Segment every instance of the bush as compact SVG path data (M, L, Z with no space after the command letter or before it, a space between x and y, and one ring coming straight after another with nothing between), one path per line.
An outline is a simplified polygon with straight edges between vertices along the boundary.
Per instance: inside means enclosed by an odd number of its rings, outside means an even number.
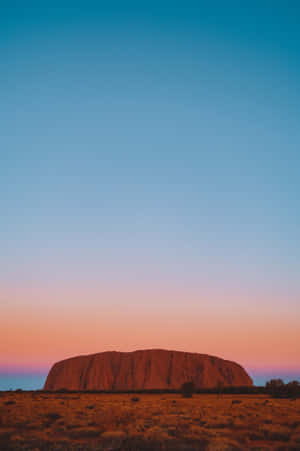
M272 397L277 398L299 398L300 396L300 385L298 381L292 381L286 384L280 379L272 379L266 383L266 390Z
M75 430L71 430L68 432L68 436L72 439L76 439L74 440L81 439L85 440L83 439L95 438L100 436L100 433L98 429L94 429L84 428L82 427Z
M56 412L50 412L46 414L46 417L48 421L54 422L63 417L62 416L60 413Z
M189 381L184 383L183 383L181 387L181 393L184 398L191 398L195 392L195 385L193 381Z
M66 388L61 388L54 391L57 393L61 393L63 394L68 393L72 393L72 391Z
M285 385L285 389L287 397L292 398L296 398L300 397L300 383L297 381L291 381Z

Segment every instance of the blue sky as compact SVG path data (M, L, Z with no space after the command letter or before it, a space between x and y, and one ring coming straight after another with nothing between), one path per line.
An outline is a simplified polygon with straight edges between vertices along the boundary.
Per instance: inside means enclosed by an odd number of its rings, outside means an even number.
M3 287L4 318L12 319L19 306L33 311L42 305L38 300L29 300L32 286L41 286L40 299L63 286L77 285L82 288L100 283L122 286L127 298L132 295L126 284L141 283L146 291L163 283L169 286L218 288L228 298L241 295L241 302L212 300L218 316L240 309L241 322L254 321L255 315L265 317L271 347L272 321L268 322L269 312L285 319L285 330L293 329L299 315L300 210L299 206L300 84L300 8L297 2L213 2L123 2L73 3L72 8L65 2L44 4L15 2L12 6L0 6L0 159L0 246L0 281ZM177 301L193 315L198 312L196 302L183 297ZM19 361L18 352L0 362L2 368ZM274 358L269 366L287 368L288 364ZM15 302L11 301L16 286L24 294ZM22 343L3 337L15 349L22 349ZM97 308L103 312L108 306L100 300ZM245 358L244 365L255 366L255 361ZM53 297L51 304L55 310L60 302ZM99 352L106 341L99 336ZM95 309L94 301L85 300L85 304ZM119 308L127 310L129 304L125 300ZM291 366L294 370L298 363L291 356ZM65 298L66 309L74 300ZM218 353L215 343L211 350ZM261 336L254 339L259 344Z

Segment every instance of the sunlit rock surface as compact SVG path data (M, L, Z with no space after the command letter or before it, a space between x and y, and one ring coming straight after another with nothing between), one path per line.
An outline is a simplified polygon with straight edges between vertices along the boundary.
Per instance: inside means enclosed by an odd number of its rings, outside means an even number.
M153 349L155 350L143 350L131 352L118 352L112 351L70 358L54 364L48 375L44 389L49 390L67 389L72 390L94 390L117 391L163 389L179 389L184 382L192 380L197 388L211 388L219 385L228 386L252 386L253 382L244 369L238 363L203 354Z

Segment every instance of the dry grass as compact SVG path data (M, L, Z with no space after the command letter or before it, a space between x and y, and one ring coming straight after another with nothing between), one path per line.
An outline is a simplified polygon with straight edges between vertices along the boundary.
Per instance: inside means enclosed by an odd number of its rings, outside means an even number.
M190 399L184 399L177 395L162 395L146 394L138 396L138 402L134 401L132 395L122 394L66 394L24 393L2 393L0 397L0 450L88 450L177 451L204 450L208 451L243 450L300 450L300 399L293 401L285 399L270 399L262 395L196 395Z

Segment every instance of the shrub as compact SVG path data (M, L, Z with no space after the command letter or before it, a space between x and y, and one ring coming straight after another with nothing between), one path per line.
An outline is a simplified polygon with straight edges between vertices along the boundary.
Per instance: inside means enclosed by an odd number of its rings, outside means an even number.
M66 388L61 388L59 389L58 390L57 388L56 393L63 393L61 394L67 393L71 393L73 392Z
M81 429L71 430L68 432L68 436L72 439L85 439L99 437L100 435L99 430L95 429L83 428L79 428Z
M217 393L220 394L224 392L224 383L222 381L218 381L216 389Z
M48 412L46 416L49 421L54 422L59 419L62 418L62 415L56 412Z
M266 382L266 389L269 394L271 394L271 396L277 396L282 392L285 385L282 379L271 379L270 381Z
M285 387L285 389L287 397L291 398L295 398L300 397L300 385L298 381L292 381L288 383L287 383Z
M195 392L195 386L193 381L189 381L184 383L183 383L181 387L181 393L184 398L191 398Z
M300 385L298 381L292 381L286 384L280 379L272 379L266 383L266 390L272 397L277 398L296 398L300 397Z
M277 429L264 429L263 427L263 430L265 437L266 440L277 441L281 441L286 442L290 440L290 432L288 429L284 428L278 427L275 428Z

